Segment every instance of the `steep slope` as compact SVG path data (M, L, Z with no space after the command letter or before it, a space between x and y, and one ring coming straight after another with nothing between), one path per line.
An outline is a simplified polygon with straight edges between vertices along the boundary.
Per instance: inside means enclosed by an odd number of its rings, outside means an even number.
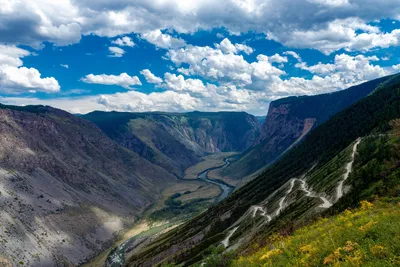
M213 113L201 112L179 113L135 113L101 112L97 111L82 116L94 123L100 128L111 138L121 145L137 153L152 162L179 176L183 176L184 170L200 161L200 157L208 153L232 151L244 151L252 145L258 135L260 124L258 120L253 116L243 112L221 112Z
M112 241L118 231L131 224L142 211L157 199L162 189L169 184L176 182L176 178L161 168L152 164L135 153L116 144L91 123L63 111L43 106L30 106L24 107L0 106L0 205L1 209L0 226L0 248L2 256L15 265L19 263L30 266L63 266L69 263L77 264L98 252Z
M160 237L134 249L129 261L130 266L149 266L164 262L173 262L189 265L199 261L206 256L210 246L223 244L230 250L247 251L250 244L261 242L276 231L288 231L296 224L300 224L322 212L343 210L363 198L380 193L397 194L400 182L398 178L399 154L398 156L399 132L386 134L390 121L400 117L400 76L394 76L376 89L374 93L345 109L311 132L303 142L291 150L261 175L234 193L228 198L193 220ZM343 197L337 198L339 188ZM381 168L373 163L377 161L381 163ZM372 175L364 175L364 171ZM396 121L391 124L399 125ZM384 184L383 188L377 186Z
M264 123L260 131L260 135L252 148L242 154L238 160L232 163L229 167L218 171L213 175L219 178L241 179L259 173L267 166L272 163L292 147L299 142L312 130L335 114L368 95L380 84L392 77L388 76L351 87L348 89L333 93L311 96L290 97L273 101L270 105L268 114Z
M204 266L216 266L215 263L232 266L242 267L255 266L321 266L325 265L332 266L398 266L400 262L398 255L400 248L400 239L398 233L400 226L400 204L395 199L371 202L362 201L360 209L348 210L334 217L321 219L311 225L297 230L290 236L273 235L267 241L268 245L256 252L232 262L225 256L217 255L213 259L209 258Z

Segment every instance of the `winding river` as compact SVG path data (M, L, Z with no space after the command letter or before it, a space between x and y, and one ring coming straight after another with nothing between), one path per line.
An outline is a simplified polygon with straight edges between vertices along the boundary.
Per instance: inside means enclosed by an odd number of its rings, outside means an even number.
M221 191L220 195L216 198L216 202L219 202L228 196L234 189L234 187L220 180L216 179L212 179L208 178L208 175L209 171L217 169L223 168L230 164L229 159L225 157L224 161L224 165L207 169L204 171L198 174L197 179L216 185L221 189Z
M143 241L142 238L137 238L139 237L135 236L128 239L123 243L111 251L106 260L106 267L120 267L124 265L126 251L132 249ZM220 180L207 178L209 171L217 169L223 168L230 164L229 158L225 158L224 161L225 162L223 165L207 169L198 174L196 180L200 180L212 184L217 185L221 189L221 193L216 197L216 202L219 202L224 199L236 188ZM194 179L183 179L189 181Z

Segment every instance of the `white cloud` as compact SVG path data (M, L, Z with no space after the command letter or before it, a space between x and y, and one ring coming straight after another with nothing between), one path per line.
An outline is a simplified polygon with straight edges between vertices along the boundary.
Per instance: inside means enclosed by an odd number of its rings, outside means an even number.
M261 92L255 92L247 90L239 90L234 87L220 87L213 85L201 85L201 81L194 81L193 84L197 86L206 88L207 94L201 97L196 97L197 93L192 90L187 90L177 84L176 90L169 90L162 92L154 92L150 94L145 94L140 92L134 91L105 95L87 96L78 98L74 97L51 99L23 98L10 97L0 98L0 102L7 104L19 105L40 104L49 105L63 109L73 113L86 113L95 110L142 112L147 111L156 111L179 112L199 110L210 111L218 111L225 110L229 111L244 110L256 114L266 114L269 105L262 101L266 101L266 95ZM192 82L183 81L187 84Z
M382 33L378 27L369 25L360 19L356 18L349 18L345 19L337 19L326 23L325 27L314 28L305 30L301 29L297 29L292 32L277 32L269 31L267 35L269 39L278 41L289 47L302 48L315 48L326 54L342 49L349 51L367 51L376 48L386 48L390 46L398 46L400 43L400 30L394 30L388 33Z
M340 74L348 80L352 79L356 77L358 81L363 80L370 80L377 77L383 76L389 73L379 66L371 64L371 62L380 60L375 56L367 57L362 55L352 56L345 54L337 54L334 59L334 63L322 64L324 63L319 63L313 66L308 67L305 63L300 63L296 65L298 67L302 69L310 71L312 73L320 75Z
M344 89L357 84L393 73L390 69L386 69L371 63L378 60L376 56L368 57L362 55L352 56L345 54L335 55L334 62L326 64L320 63L310 66L303 62L296 64L296 67L309 71L315 75L310 79L306 79L298 77L292 77L286 80L279 81L271 85L274 89L276 95L283 94L291 94L295 95L308 94L319 94Z
M136 112L141 111L160 111L179 112L196 110L213 111L227 110L238 111L245 111L255 114L266 114L268 110L268 103L272 100L291 95L309 95L330 92L346 88L353 85L391 73L400 68L399 64L387 69L372 64L377 61L377 57L355 56L342 54L335 57L333 63L325 64L321 63L311 66L299 62L297 66L310 71L315 75L310 79L295 77L284 79L280 78L279 73L272 72L268 56L259 55L257 61L248 64L258 64L262 66L254 67L257 71L253 75L255 80L248 89L248 86L242 87L227 83L222 85L206 83L199 79L185 78L181 75L165 73L164 82L157 85L167 91L148 94L132 91L107 95L101 95L78 98L69 98L49 100L43 100L32 98L0 98L0 102L12 104L48 104L77 113L84 113L94 110L111 110ZM96 80L88 74L87 78L96 83L114 84L121 82L104 75L96 76ZM257 90L252 90L254 85Z
M123 56L125 52L122 48L116 47L109 47L109 51L110 53L109 57L121 57Z
M130 76L126 73L122 73L118 75L110 75L102 74L98 75L90 74L87 75L83 78L80 80L86 83L94 84L113 85L117 85L127 89L133 89L132 86L138 85L142 85L138 77L136 76Z
M248 55L252 53L253 53L253 49L250 47L246 45L242 44L235 44L234 46L228 38L224 38L220 43L215 45L216 48L221 50L222 52L227 54L231 53L236 54L242 51L246 54Z
M147 32L146 32L142 34L141 35L142 38L155 45L158 47L166 49L173 48L177 48L182 47L186 44L184 40L179 38L175 38L167 34L163 34L159 29L151 31Z
M186 75L198 75L208 80L212 80L219 84L219 88L224 87L230 87L234 86L238 91L245 90L256 91L261 93L265 93L263 99L274 99L291 95L316 94L330 92L346 88L353 85L389 74L394 71L389 68L384 68L373 63L379 60L376 56L367 57L362 55L352 56L345 54L336 55L333 63L324 64L320 63L309 67L296 52L290 51L283 52L286 55L294 57L297 61L296 67L309 71L315 75L310 79L306 79L299 77L291 77L284 79L286 73L282 70L272 65L274 63L282 64L288 61L287 57L277 54L269 56L259 54L254 62L248 62L241 55L237 55L232 53L224 53L219 49L215 49L207 46L203 47L190 45L185 48L174 50L168 52L169 59L178 66L184 64L188 66L187 68L178 67L178 71ZM173 76L177 83L187 85L183 76ZM233 48L226 45L224 49ZM221 48L220 44L215 46ZM205 86L209 90L209 86Z
M167 54L170 60L178 66L186 64L190 67L186 68L179 68L180 72L186 75L198 75L210 80L217 81L221 84L228 85L233 84L239 86L244 86L252 84L253 88L256 80L270 81L279 76L285 74L285 72L274 66L267 56L263 55L257 55L257 61L250 63L245 60L242 55L235 54L232 52L227 53L231 47L228 42L220 42L224 45L217 44L215 49L208 46L203 47L190 45L185 48L174 50L169 50ZM275 55L272 60L281 60L284 58L279 58ZM225 49L224 53L221 49Z
M125 35L134 33L160 48L168 49L167 56L175 66L171 66L178 74L164 73L164 81L147 70L141 72L148 81L167 91L148 95L132 91L116 94L86 98L88 106L105 109L132 110L164 110L168 111L201 109L206 110L242 110L256 112L272 99L289 95L314 94L339 90L360 82L391 73L400 69L399 65L384 67L378 66L373 57L342 54L335 57L334 62L317 64L310 66L295 52L289 51L279 54L258 54L255 60L245 56L255 52L248 45L232 43L227 37L214 46L201 46L187 45L183 39L172 36L172 33L193 33L201 29L224 28L229 33L238 35L250 32L263 33L271 39L293 48L314 48L326 54L343 49L349 51L368 51L373 49L400 45L400 29L387 32L371 23L385 18L400 19L400 6L397 0L376 1L372 0L297 0L295 6L292 0L231 0L211 1L197 0L189 1L167 0L163 1L129 0L102 1L94 0L43 0L39 1L17 0L0 0L0 43L24 44L39 48L45 40L60 46L79 42L82 35L92 34L114 38L113 46L109 48L112 57L122 57L126 47L134 46L132 39ZM0 50L0 87L2 91L13 92L39 91L52 92L60 91L58 81L54 77L42 78L39 70L24 67L21 59L31 53L12 44ZM81 80L90 83L118 85L128 89L141 84L138 77L123 73L119 75L88 75ZM296 67L309 71L314 76L309 79L288 76L281 68L292 56L297 62ZM71 104L60 100L56 104L75 108L74 103L86 108L81 100L73 99Z
M393 70L396 72L400 72L400 64L399 64L392 66Z
M287 57L282 56L278 54L275 54L275 55L268 57L269 60L272 64L272 62L279 63L287 63L288 61Z
M203 97L203 96L207 95L208 91L206 87L201 80L197 79L186 79L181 75L172 74L167 72L164 76L165 80L165 84L164 87L171 90L181 92L189 92L190 95L195 96Z
M65 64L60 64L61 67L68 69L69 67L69 65Z
M30 45L36 48L40 47L41 43L45 41L52 42L57 45L65 45L78 42L81 38L82 28L82 19L80 13L80 9L70 1L66 0L54 1L46 0L42 1L16 0L2 0L0 4L0 25L2 25L2 30L0 34L0 42L15 44L23 44Z
M304 48L314 48L327 53L343 48L351 50L368 50L374 47L385 47L399 44L397 31L386 33L368 23L386 18L400 20L400 6L397 0L376 1L372 0L298 0L294 6L292 0L227 0L215 1L195 0L188 3L177 0L153 1L139 0L135 1L129 0L102 1L88 0L44 0L40 1L20 0L3 0L0 9L0 23L3 27L0 36L0 42L32 45L38 48L43 41L53 42L59 46L79 42L81 35L94 34L102 36L113 37L134 32L140 34L160 48L174 48L184 45L184 41L163 33L159 30L173 30L179 33L193 33L200 29L226 28L228 32L238 34L251 31L266 33L272 39L289 46Z
M12 45L0 45L0 91L12 94L16 94L26 92L34 92L38 91L52 93L60 90L60 86L58 82L55 78L51 77L42 78L40 72L36 69L23 67L23 63L21 59L22 58L30 55L30 52Z
M145 78L148 83L159 84L163 82L163 80L159 77L155 76L149 69L145 69L139 72L145 77Z
M126 36L124 36L124 37L116 39L117 40L112 41L112 43L117 45L120 46L124 46L131 47L135 46L135 44L130 37Z
M301 58L296 52L292 51L286 51L282 54L287 55L289 55L296 59L298 62L302 62L302 59Z

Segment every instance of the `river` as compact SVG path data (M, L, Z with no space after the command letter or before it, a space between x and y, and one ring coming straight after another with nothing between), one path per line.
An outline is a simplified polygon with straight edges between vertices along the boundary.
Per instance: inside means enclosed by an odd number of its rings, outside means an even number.
M125 262L125 254L127 250L130 250L142 242L143 240L140 236L135 236L128 239L123 243L111 251L107 258L106 262L106 266L111 267L121 267ZM216 202L219 202L227 197L234 189L234 187L222 181L216 179L216 180L208 178L209 171L217 169L223 168L230 164L229 158L225 158L224 161L225 163L223 165L207 169L198 174L197 179L202 181L216 185L221 189L221 193L216 197Z
M219 202L228 196L234 189L234 187L225 183L222 181L215 179L209 179L208 176L209 171L217 169L223 168L230 164L229 160L230 159L226 158L224 160L225 164L217 167L210 168L198 174L197 179L210 183L217 185L221 190L221 191L220 195L216 198L216 202Z

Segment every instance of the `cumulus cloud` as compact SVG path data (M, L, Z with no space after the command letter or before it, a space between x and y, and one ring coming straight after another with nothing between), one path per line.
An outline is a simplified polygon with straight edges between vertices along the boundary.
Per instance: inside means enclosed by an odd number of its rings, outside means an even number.
M256 114L266 114L269 106L262 101L266 102L268 98L264 93L245 90L239 90L233 86L218 86L210 84L202 86L200 81L195 81L196 86L205 87L208 91L207 95L200 97L193 90L181 89L186 87L177 85L176 90L171 89L161 92L154 92L150 94L146 94L135 91L129 91L120 93L79 97L69 97L54 99L22 98L10 97L0 98L0 102L8 104L18 105L39 104L51 105L68 111L74 113L86 113L94 110L142 112L147 111L158 111L179 112L199 110L216 111L226 110L229 111L244 110ZM191 82L183 81L183 84L190 84Z
M136 91L132 91L124 93L119 93L111 95L102 95L95 100L105 108L109 110L140 112L147 111L156 111L165 110L172 111L193 110L197 109L200 101L186 93L179 93L172 91L167 91L159 93L152 93L147 95Z
M235 0L208 1L198 0L185 3L177 0L155 1L140 0L136 1L125 0L105 1L83 0L62 0L58 1L48 0L37 1L21 0L2 1L0 12L0 25L4 25L0 34L0 42L38 46L44 41L52 42L59 46L79 42L81 35L94 34L102 36L113 37L134 32L161 48L174 48L185 45L183 40L161 32L161 30L173 30L179 33L193 33L200 29L225 28L231 33L240 33L252 31L265 33L270 38L291 47L306 48L314 48L326 53L342 49L365 51L377 47L386 47L390 45L399 45L398 31L382 32L378 27L369 25L371 22L385 18L400 20L400 7L397 0L376 1L352 0L298 0L295 5L289 0L276 0L272 1L258 0L241 1Z
M296 65L299 68L310 71L312 73L320 75L340 74L345 77L352 79L355 75L358 79L365 80L369 80L383 75L388 74L386 70L379 66L371 64L371 62L380 60L375 56L369 56L369 57L362 55L352 56L345 54L337 54L334 59L334 63L327 63L329 64L319 63L312 66L308 66L304 63L300 63Z
M168 0L164 1L126 0L105 1L89 0L32 1L24 0L0 1L0 43L10 43L0 50L0 89L11 92L41 91L53 93L61 89L54 77L43 78L37 69L23 67L22 58L31 54L26 50L18 48L14 44L29 45L37 49L46 41L62 46L79 42L81 35L93 34L113 38L112 45L109 49L110 56L123 57L126 47L136 46L131 38L125 35L133 33L160 48L167 49L166 56L176 73L165 73L161 79L146 69L140 71L147 81L166 91L149 94L131 91L115 94L89 97L85 98L88 104L82 105L81 99L68 99L57 101L57 105L76 109L75 104L95 109L136 111L157 110L176 111L195 110L244 110L260 114L260 108L267 108L267 101L288 95L315 94L339 90L361 82L398 71L399 65L384 67L378 66L377 58L353 53L400 45L400 29L385 31L378 26L381 19L400 19L400 7L397 0L376 1L368 0L298 0L294 6L292 0L254 0L188 1ZM194 33L200 29L208 30L216 27L226 29L231 35L251 32L262 33L268 38L283 44L289 51L278 54L270 53L247 56L258 51L243 43L234 43L220 34L221 42L211 46L197 46L188 44L178 36L182 33ZM141 83L138 77L123 73L119 75L90 74L81 79L88 83L117 85L129 89ZM339 51L332 62L308 65L296 52L290 51L291 47L316 49L326 54ZM293 59L297 62L296 67L309 72L313 78L291 77L282 69L282 65Z
M166 49L173 48L177 48L182 47L186 44L184 40L179 38L175 38L167 34L162 33L159 29L151 31L147 32L146 32L142 34L141 35L142 38L153 44L158 47Z
M21 44L30 45L38 49L43 41L52 42L57 45L65 45L78 42L81 38L82 28L80 13L80 9L70 1L65 0L59 1L34 1L24 0L20 1L14 0L1 1L0 8L0 25L2 25L2 29L0 32L0 42L15 44Z
M65 64L60 64L61 67L68 69L69 67L69 65Z
M149 69L145 69L140 72L145 78L148 83L159 84L163 82L163 80L159 77L155 76Z
M235 44L234 46L228 38L224 38L220 43L221 44L216 44L215 47L225 53L233 53L235 54L242 51L243 52L248 55L252 53L253 53L253 49L250 47L246 45L242 44Z
M138 85L142 85L138 77L136 76L130 76L126 73L122 73L118 75L110 75L102 74L98 75L90 74L87 75L83 78L80 80L86 83L94 84L111 85L117 85L127 89L133 89L132 86Z
M299 56L296 52L292 51L286 51L282 54L287 55L289 55L296 59L298 62L302 62L302 60L300 56L300 54Z
M207 46L203 47L190 45L184 48L168 51L167 55L170 60L178 66L183 64L188 65L188 68L180 68L179 71L187 75L198 75L206 79L213 80L225 85L233 84L239 86L244 86L252 84L254 89L257 80L269 81L286 73L273 65L272 62L283 61L286 60L278 55L273 55L271 61L268 56L262 55L257 55L257 61L251 63L246 61L242 56L233 52L238 50L229 50L231 47L228 42L223 41L214 48ZM225 49L224 53L221 49Z
M259 54L253 62L246 61L241 55L234 54L232 45L225 41L224 49L231 49L229 53L223 51L220 43L213 48L208 46L189 46L175 50L170 50L167 54L170 60L178 66L184 64L186 68L181 67L177 70L186 75L196 75L215 82L221 87L235 87L238 91L242 90L263 92L270 100L286 96L293 95L316 94L330 92L346 88L356 84L392 73L396 67L392 69L382 67L374 63L380 60L375 56L365 56L361 55L353 56L346 54L336 55L333 63L320 63L309 67L298 54L292 51L287 51L282 54L295 58L297 62L296 67L310 72L315 75L310 79L299 77L285 77L286 73L272 64L274 63L283 64L288 62L288 57L276 54L270 56ZM168 75L168 78L178 84L188 87L186 81L182 75ZM204 90L204 87L197 84L194 88ZM210 86L206 86L206 90L210 90Z
M110 53L109 57L121 57L123 56L125 52L126 51L121 48L117 47L109 47L109 51Z
M181 92L188 92L190 95L195 96L202 97L207 95L208 91L206 87L201 80L197 79L186 79L181 75L172 74L167 72L164 76L165 80L165 84L164 87L171 90Z
M376 56L368 57L361 55L353 56L345 54L340 54L335 56L333 63L320 63L310 66L303 62L296 64L296 67L310 72L315 75L310 79L306 79L299 77L292 77L286 80L276 82L272 85L277 94L279 93L290 94L316 94L330 92L346 88L357 84L393 73L391 70L373 64L373 62L380 60Z
M287 63L288 61L287 57L282 56L278 54L274 54L276 55L271 56L268 58L270 62L281 63Z
M12 45L0 45L0 90L5 93L16 94L26 92L49 92L47 93L57 92L60 90L60 86L58 82L55 78L51 77L42 78L40 73L37 69L24 67L21 58L31 55L30 52Z
M304 30L298 29L292 32L287 32L283 33L279 32L275 33L271 31L267 34L268 38L274 40L278 41L289 47L304 48L315 48L326 54L342 49L349 51L367 51L373 48L386 48L390 46L398 46L400 43L400 30L396 30L386 33L381 32L379 28L375 26L371 26L359 19L355 18L349 18L347 19L338 19L328 22L325 27L314 29L310 29Z
M117 40L112 41L112 43L117 45L120 46L124 46L131 47L135 46L135 44L130 37L126 36L124 36L124 37L116 39Z

